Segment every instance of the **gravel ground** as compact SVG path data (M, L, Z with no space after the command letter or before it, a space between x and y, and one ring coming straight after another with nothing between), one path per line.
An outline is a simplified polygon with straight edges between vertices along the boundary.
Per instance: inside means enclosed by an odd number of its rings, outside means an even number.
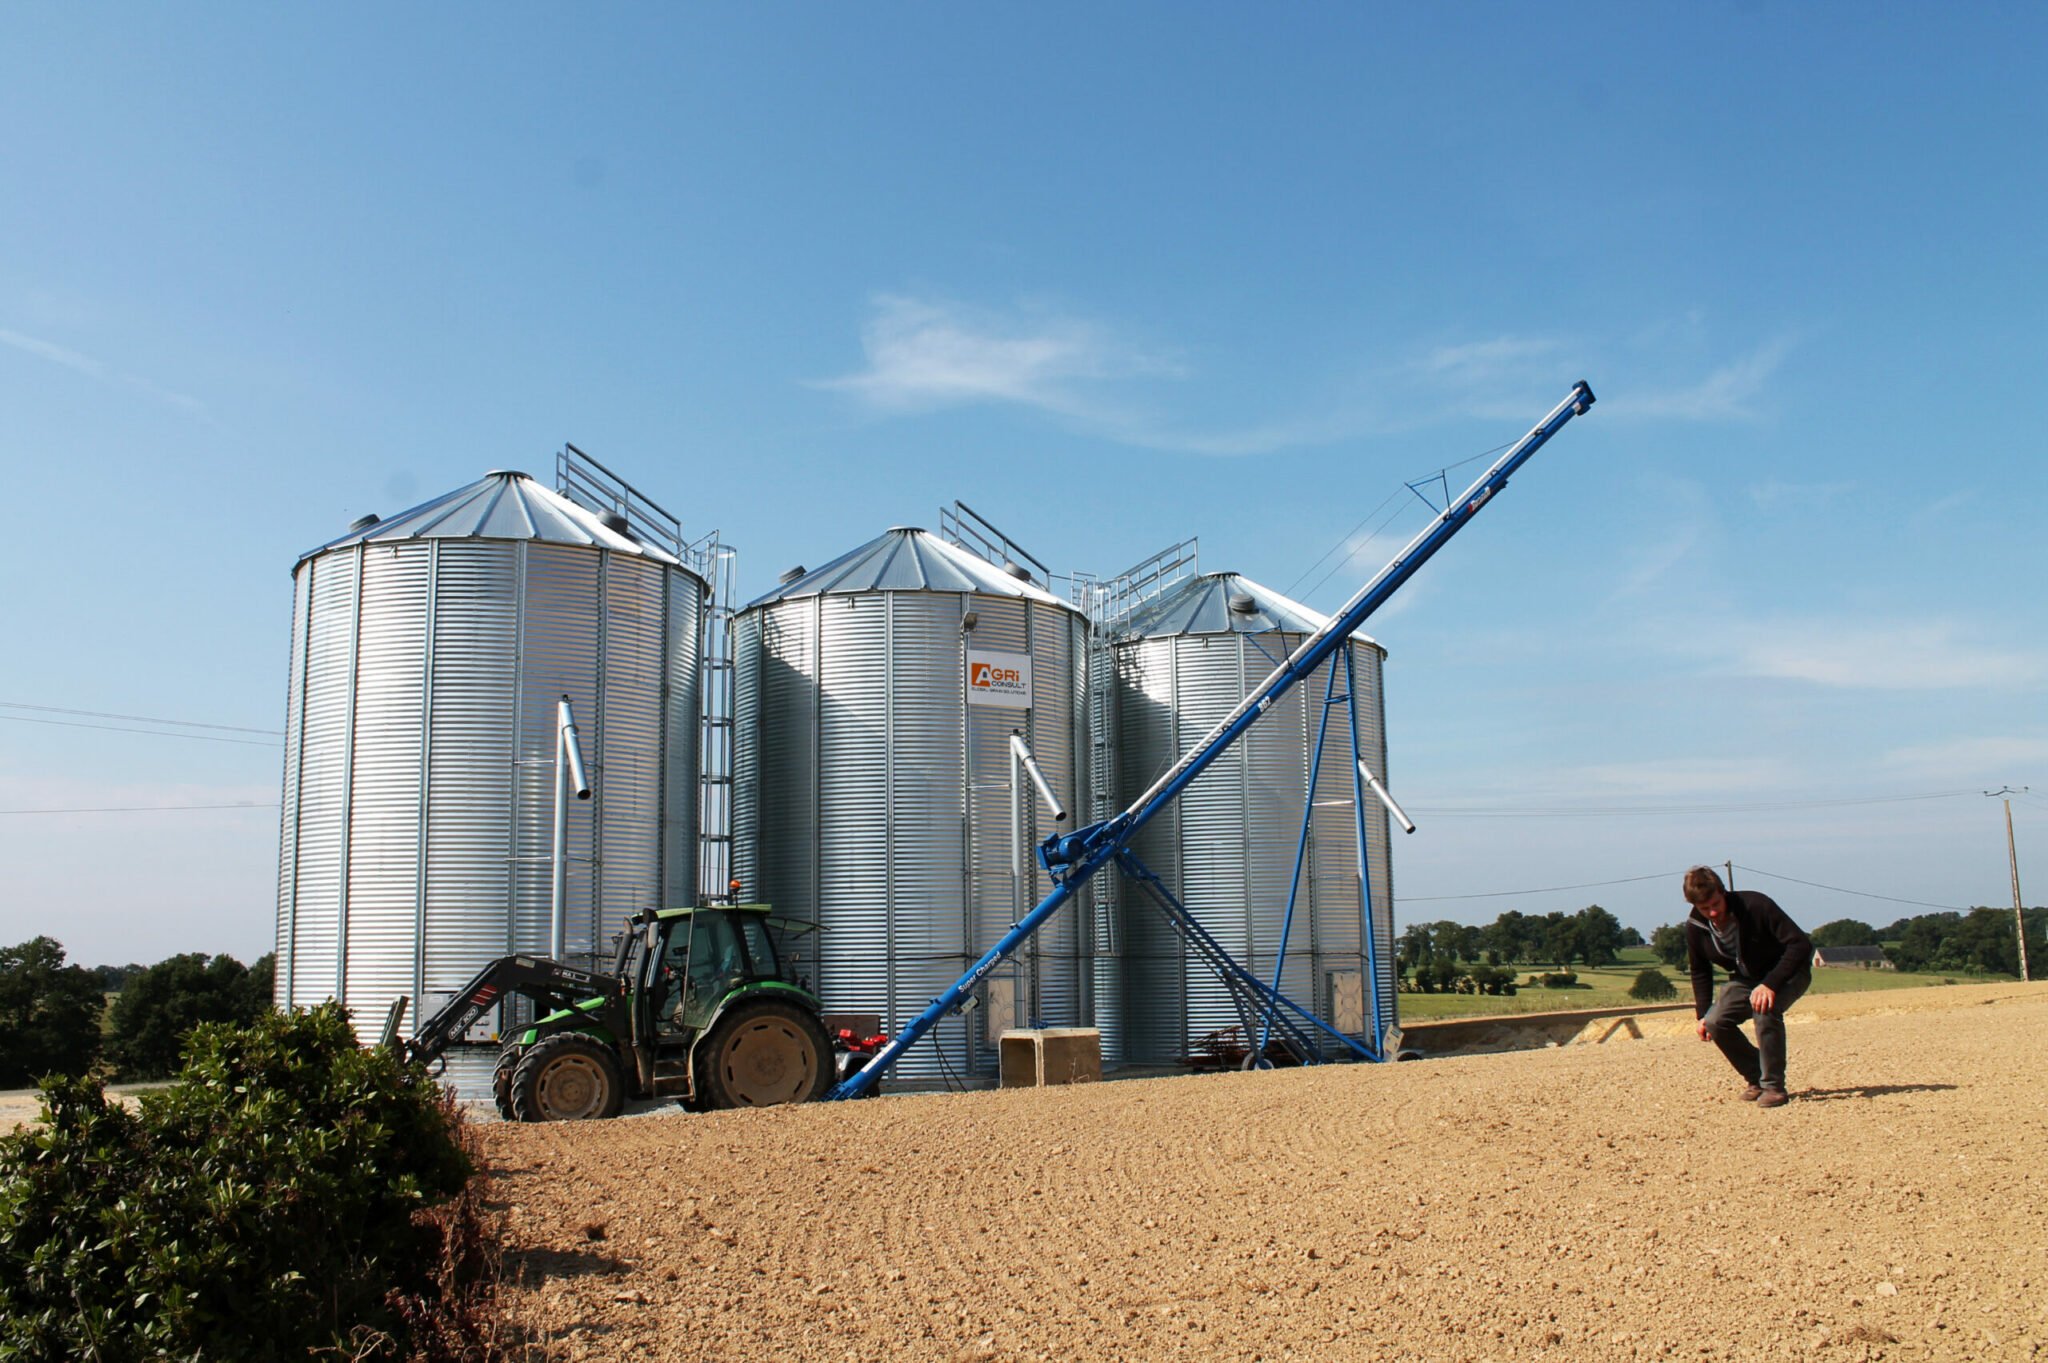
M675 1360L1344 1359L2048 1359L2048 1110L2038 1064L2048 1033L2048 983L1809 997L1791 1013L1791 1104L1772 1112L1738 1100L1734 1076L1680 1015L1588 1030L1584 1044L1401 1064L1187 1077L558 1126L484 1127L516 1278L505 1307L548 1357Z

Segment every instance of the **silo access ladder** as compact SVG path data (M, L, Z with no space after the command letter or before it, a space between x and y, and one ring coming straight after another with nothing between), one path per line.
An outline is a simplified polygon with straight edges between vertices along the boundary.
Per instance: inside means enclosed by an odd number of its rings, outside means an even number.
M1101 870L1114 860L1154 895L1165 888L1148 872L1138 876L1128 850L1135 836L1247 730L1278 699L1334 653L1445 544L1506 486L1509 478L1574 417L1585 413L1596 401L1590 386L1581 380L1554 409L1493 464L1354 595L1328 624L1309 637L1207 734L1122 813L1071 833L1049 837L1038 846L1038 860L1054 880L1054 888L953 984L940 994L863 1068L826 1093L826 1100L857 1098L869 1092L898 1057L923 1038L940 1019L962 1009L981 980L1022 945ZM1267 989L1203 932L1182 906L1178 916L1199 935L1182 934L1207 943L1222 959L1226 979Z

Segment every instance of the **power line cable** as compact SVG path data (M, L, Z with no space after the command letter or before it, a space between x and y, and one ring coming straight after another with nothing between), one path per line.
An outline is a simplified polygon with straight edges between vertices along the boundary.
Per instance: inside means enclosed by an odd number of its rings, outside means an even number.
M26 703L0 701L0 708L17 709L101 719L113 719L133 722L219 730L282 737L282 731L264 728L259 728L74 709Z
M282 747L281 740L238 739L211 734L183 733L72 721L49 719L20 715L0 715L0 720L138 734L189 740L210 741L250 746ZM258 729L248 732L266 732Z
M1734 804L1653 806L1563 806L1555 807L1446 809L1414 806L1415 813L1438 818L1474 817L1479 818L1617 817L1711 813L1737 813L1781 809L1846 807L1954 798L1979 792L1957 790L1894 796L1819 800L1746 802Z
M1787 876L1740 864L1735 864L1735 869L1766 877L1853 896L1949 911L1967 912L1959 906L1907 899L1838 887Z
M1682 870L1605 881L1561 886L1455 895L1423 896L1396 896L1397 902L1407 904L1530 895L1590 888L1596 888L1683 876L1686 872Z
M275 810L279 806L275 803L241 802L237 803L172 806L43 808L0 809L0 815L77 814L183 812L229 810Z

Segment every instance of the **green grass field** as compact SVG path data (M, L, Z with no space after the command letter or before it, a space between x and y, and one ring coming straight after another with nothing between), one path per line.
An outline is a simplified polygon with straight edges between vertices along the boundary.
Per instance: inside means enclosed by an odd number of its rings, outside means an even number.
M1595 969L1575 967L1580 986L1563 990L1524 986L1513 996L1401 993L1398 1003L1399 1016L1406 1022L1510 1014L1624 1007L1639 1003L1627 994L1640 969L1659 964L1648 947L1622 950L1619 964ZM1935 975L1882 970L1829 968L1816 970L1811 993L1816 994L1988 982L2016 978L2012 976ZM1691 1004L1690 983L1684 968L1662 967L1679 992L1676 998L1662 1002ZM1515 965L1518 980L1556 970L1554 966Z

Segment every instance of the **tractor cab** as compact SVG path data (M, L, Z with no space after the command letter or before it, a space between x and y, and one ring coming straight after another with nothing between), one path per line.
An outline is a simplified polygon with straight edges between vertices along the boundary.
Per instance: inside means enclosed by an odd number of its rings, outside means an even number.
M634 918L635 930L623 939L617 974L635 983L637 1035L644 1039L697 1035L706 1029L732 997L768 986L802 985L785 973L777 938L815 930L813 925L775 917L767 905L749 904L645 911Z

